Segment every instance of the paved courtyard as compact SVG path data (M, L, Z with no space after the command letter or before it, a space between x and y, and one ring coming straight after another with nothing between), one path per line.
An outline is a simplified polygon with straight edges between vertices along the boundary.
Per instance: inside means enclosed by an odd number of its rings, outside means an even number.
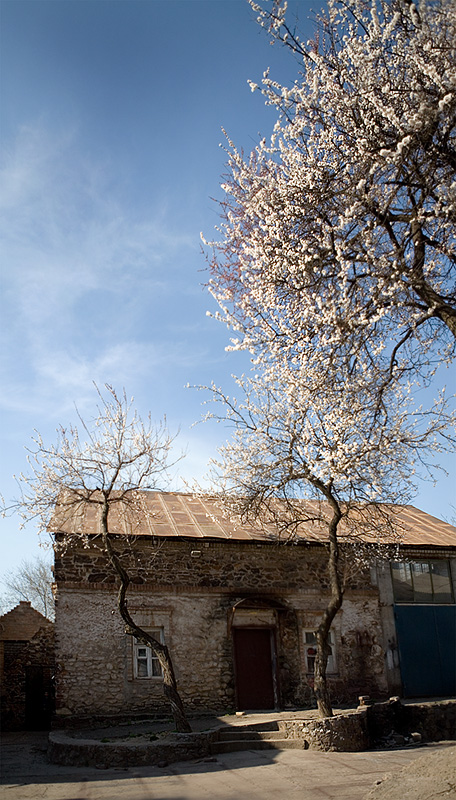
M200 761L176 763L163 768L153 767L133 767L126 769L102 769L58 766L47 763L46 756L47 733L9 733L4 735L2 743L2 797L6 800L145 800L276 800L329 800L333 799L362 800L373 786L387 773L395 773L425 753L437 752L441 749L437 744L421 748L357 753L324 753L310 750L262 751L235 752Z

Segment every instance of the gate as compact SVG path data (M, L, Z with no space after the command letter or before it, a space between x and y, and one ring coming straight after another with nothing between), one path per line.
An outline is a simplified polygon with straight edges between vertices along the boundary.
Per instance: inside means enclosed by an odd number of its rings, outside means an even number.
M403 692L405 697L448 696L456 693L456 606L395 605L395 614Z

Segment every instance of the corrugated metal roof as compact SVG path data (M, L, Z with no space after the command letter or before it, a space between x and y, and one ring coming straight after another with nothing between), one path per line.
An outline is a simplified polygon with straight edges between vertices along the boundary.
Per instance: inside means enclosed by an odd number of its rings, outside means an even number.
M270 541L277 538L277 528L272 524L242 524L228 517L215 497L171 492L145 492L140 495L143 512L135 515L133 523L130 516L123 513L120 504L116 504L110 514L110 532L114 534L129 534L168 538L183 538L246 541ZM440 520L412 506L380 507L396 523L398 538L402 545L440 547L456 547L456 527ZM63 519L61 512L57 512L51 525L52 532L96 534L100 532L99 515L99 506L82 503L77 510L73 506L71 512ZM317 502L301 500L298 505L305 520L299 523L295 535L298 541L323 542L328 539L327 526L314 518L325 513ZM364 522L361 538L367 541L389 541L391 537L373 518L370 530ZM344 523L340 530L340 539L348 538L350 530Z

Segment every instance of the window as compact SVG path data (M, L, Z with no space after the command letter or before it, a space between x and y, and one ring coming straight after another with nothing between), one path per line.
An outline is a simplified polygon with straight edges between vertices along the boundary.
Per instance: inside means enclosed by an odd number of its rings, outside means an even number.
M416 562L395 562L391 565L394 597L397 603L438 604L454 603L449 560L429 560Z
M311 631L304 631L306 669L308 673L313 673L314 671L316 652L316 639L315 632ZM330 629L329 636L329 642L330 652L327 663L327 673L336 672L335 644L333 631Z
M162 671L158 659L154 654L150 647L147 646L135 639L133 647L134 671L135 678L141 679L145 678L162 677ZM164 642L163 628L147 630L147 633L151 634L158 641L163 644Z

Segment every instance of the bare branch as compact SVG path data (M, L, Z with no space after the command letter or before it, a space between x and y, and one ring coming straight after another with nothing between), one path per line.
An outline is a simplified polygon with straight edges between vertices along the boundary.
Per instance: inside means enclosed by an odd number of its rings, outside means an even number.
M114 546L110 527L119 515L125 531L123 537L128 541L133 541L135 528L149 514L144 499L144 491L164 488L168 479L169 459L174 437L168 432L165 420L155 427L149 418L144 422L135 411L124 390L120 396L111 386L105 385L105 395L96 387L99 400L97 414L91 421L84 420L79 413L80 428L59 426L56 445L46 446L38 432L34 438L34 447L29 449L29 475L19 475L20 497L6 510L20 512L24 523L37 519L41 531L49 531L55 536L57 549L86 547L98 539L119 580L118 609L126 625L126 633L138 638L155 652L162 667L165 693L170 703L178 731L190 731L178 691L169 650L135 623L127 608L126 594L130 581L128 572ZM90 533L80 524L89 506L96 506L100 530Z

